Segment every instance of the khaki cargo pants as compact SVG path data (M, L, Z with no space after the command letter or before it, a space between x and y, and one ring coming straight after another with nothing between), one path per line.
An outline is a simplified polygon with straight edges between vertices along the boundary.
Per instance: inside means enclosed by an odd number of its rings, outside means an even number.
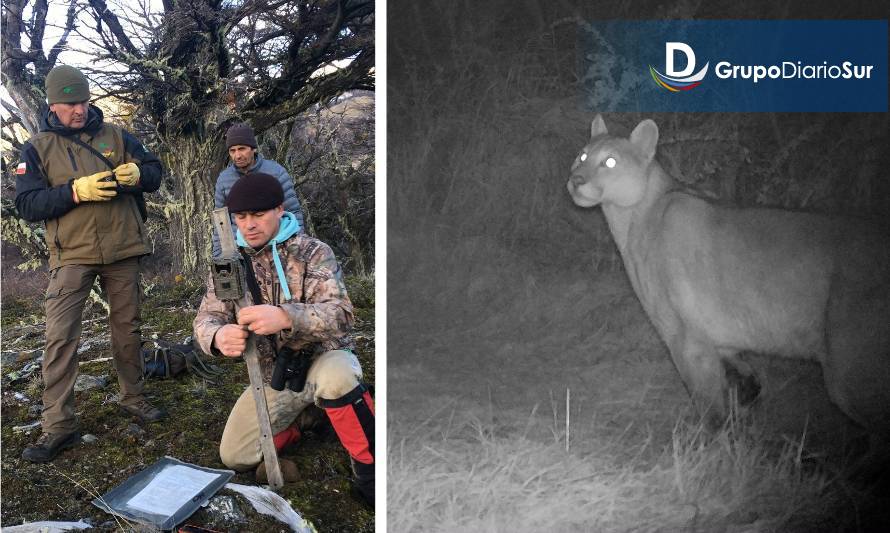
M302 410L319 399L338 399L357 387L362 375L361 367L355 355L349 351L336 350L323 353L316 357L309 369L304 390L298 393L287 389L276 391L268 385L264 386L273 435L282 431L292 424ZM238 472L254 468L262 461L262 455L256 409L252 391L249 386L241 395L230 412L220 443L220 459L228 467Z
M129 404L139 399L143 389L143 366L141 354L140 310L141 292L139 281L139 257L134 257L105 265L65 265L52 271L46 295L46 346L42 367L44 385L42 427L44 433L67 433L79 428L74 406L74 387L78 372L77 348L82 330L81 324L84 305L97 275L110 307L109 320L113 361L121 389L121 404Z

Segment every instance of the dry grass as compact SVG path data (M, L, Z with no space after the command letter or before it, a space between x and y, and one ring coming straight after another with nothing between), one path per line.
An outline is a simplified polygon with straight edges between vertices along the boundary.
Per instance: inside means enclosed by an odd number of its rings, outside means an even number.
M754 411L736 417L722 431L708 431L696 420L688 397L663 346L645 316L623 272L589 275L582 269L549 273L487 237L477 237L452 248L425 250L424 261L407 270L401 286L404 306L391 307L389 357L389 531L857 531L857 519L867 524L869 501L842 479L843 428L817 407L829 408L817 369L793 367L787 369L820 385L802 392L761 366L765 397ZM570 454L565 453L565 388L572 389ZM434 272L459 272L465 276L433 276ZM486 261L469 261L470 253L485 255ZM784 413L781 422L773 417L777 410ZM819 445L813 433L822 432ZM788 389L781 398L776 389Z
M844 497L830 477L816 470L802 468L798 451L792 444L778 452L763 444L756 427L731 425L716 433L707 432L701 425L680 420L674 428L671 443L658 453L654 465L640 459L628 461L617 442L608 437L593 437L587 446L588 454L566 453L559 442L549 444L531 440L520 430L505 434L471 416L457 416L458 421L448 417L446 426L427 422L422 433L400 438L402 428L393 427L389 455L388 521L389 531L813 531L837 528L844 517L837 514ZM636 457L644 456L642 447Z

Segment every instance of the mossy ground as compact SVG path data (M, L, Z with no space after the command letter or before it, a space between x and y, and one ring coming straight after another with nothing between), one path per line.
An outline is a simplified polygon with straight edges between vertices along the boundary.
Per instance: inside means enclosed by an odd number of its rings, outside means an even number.
M39 405L42 388L37 377L10 384L7 374L24 366L24 362L3 365L2 432L2 525L7 526L31 521L89 519L97 531L118 530L113 518L92 505L90 501L166 455L211 468L224 468L218 457L218 444L230 409L248 381L246 370L241 359L211 360L225 371L213 384L186 373L174 379L148 381L145 394L151 401L166 408L171 416L159 424L144 425L120 411L115 401L116 378L110 361L81 364L80 373L108 377L112 385L77 393L77 410L83 432L97 436L96 442L80 444L47 464L33 464L20 458L23 448L39 436L39 429L19 433L12 428L36 421L39 416L29 412L32 405ZM349 458L326 419L317 430L307 432L301 441L282 455L296 462L302 478L278 491L297 511L320 531L374 531L374 513L351 492ZM143 310L143 337L179 341L190 334L192 320L204 290L199 285L180 284L148 290ZM43 348L42 310L37 301L3 301L3 352ZM357 308L356 339L367 383L374 384L374 340L373 281L351 277L346 281ZM81 354L81 361L110 357L103 309L95 306L84 311L85 324L81 344L92 343L92 348ZM286 525L254 512L249 503L239 497L239 503L250 522L227 528L216 523L214 529L260 532L285 531ZM187 521L194 525L208 524L211 518L201 509ZM231 482L255 485L253 472L236 474ZM16 398L15 393L23 394L26 399Z
M30 299L14 298L8 299L4 298L2 308L0 312L0 324L4 328L13 327L13 328L22 324L32 323L38 320L38 316L42 320L43 311L34 300Z

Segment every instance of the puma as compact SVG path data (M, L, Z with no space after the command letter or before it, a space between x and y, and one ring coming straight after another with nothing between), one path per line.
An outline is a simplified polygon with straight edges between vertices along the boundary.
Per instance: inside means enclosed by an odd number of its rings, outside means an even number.
M601 204L635 292L666 346L690 394L716 415L726 415L730 389L736 388L740 400L752 401L760 390L755 374L737 354L746 351L819 360L829 394L843 412L881 439L890 438L890 240L888 232L854 219L767 208L730 208L687 192L654 159L659 132L653 120L643 120L626 139L608 135L604 120L598 114L591 125L591 139L574 161L567 186L574 203L585 208Z

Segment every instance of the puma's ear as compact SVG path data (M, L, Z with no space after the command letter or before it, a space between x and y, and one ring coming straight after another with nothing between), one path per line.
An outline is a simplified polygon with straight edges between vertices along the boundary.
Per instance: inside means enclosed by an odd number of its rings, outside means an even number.
M657 125L650 119L646 119L641 122L632 132L630 136L630 142L639 148L642 152L647 161L652 159L655 153L659 135Z
M600 135L604 135L608 133L606 126L600 114L597 114L592 122L591 129L591 138L594 138Z

